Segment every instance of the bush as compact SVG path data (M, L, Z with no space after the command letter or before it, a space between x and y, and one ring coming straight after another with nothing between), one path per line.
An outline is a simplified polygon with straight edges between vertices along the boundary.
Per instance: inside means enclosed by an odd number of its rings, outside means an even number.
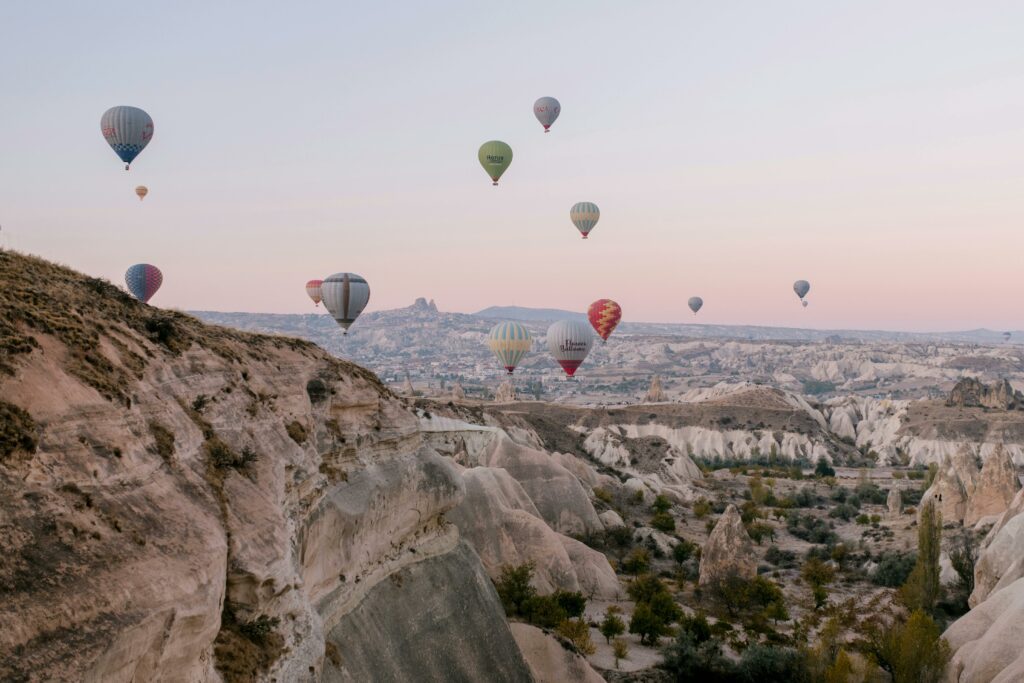
M711 504L707 499L702 498L693 503L693 510L694 514L698 519L702 519L708 515L712 510Z
M835 477L835 470L824 457L820 457L816 463L814 471L816 476L820 478L829 477Z
M36 424L29 413L16 405L0 400L0 462L18 450L31 454L37 450Z
M533 563L525 563L517 566L506 566L502 568L499 578L495 583L495 587L507 616L509 617L520 616L524 614L524 604L530 599L536 595L536 591L531 584L534 568Z
M563 620L558 626L557 630L558 634L572 642L577 651L585 655L590 655L597 651L591 640L590 630L586 621L581 618Z
M811 674L806 654L793 648L779 647L754 643L744 651L738 663L738 680L748 683L811 683Z
M255 459L255 453L250 449L246 448L241 455L237 454L225 443L217 437L213 436L205 441L204 446L209 462L216 468L221 469L229 468L242 469Z
M871 581L876 585L893 588L897 588L903 585L909 576L916 562L916 555L912 553L889 552L881 556L871 576Z
M150 422L148 425L150 433L154 440L154 447L158 455L165 461L170 461L175 451L175 438L173 433L161 424L156 422Z
M795 537L812 543L830 545L836 544L838 537L825 521L808 514L793 513L787 517L787 530Z
M564 621L568 619L568 615L566 611L559 603L554 595L534 595L526 600L522 605L522 613L519 615L532 624L549 629L555 628Z
M298 444L301 445L305 443L308 437L305 427L301 423L295 420L287 425L286 429L290 438Z
M678 544L672 550L673 558L677 564L681 565L685 563L690 559L696 555L698 549L697 545L684 539L680 539Z
M650 519L650 526L655 529L664 533L671 533L675 531L676 525L674 518L667 512L658 512Z
M599 628L602 635L606 638L606 642L611 642L611 639L616 638L625 632L625 624L620 616L620 611L618 607L613 605L608 607Z
M619 660L628 658L629 649L626 641L620 638L616 638L612 643L613 654L615 661L616 669L619 665Z
M712 638L698 643L690 632L681 629L675 640L664 650L664 657L661 667L670 673L675 681L699 681L703 683L727 683L735 680L736 666L723 655L720 644Z
M580 592L575 592L559 590L552 595L561 608L565 611L569 618L578 618L582 616L584 612L586 603L586 597Z
M611 493L606 489L599 487L597 487L592 490L596 499L602 502L610 505L613 501L613 497Z
M634 548L627 558L622 563L622 569L627 573L635 575L643 574L649 570L650 566L650 554L645 548Z
M671 503L667 497L659 493L656 497L652 505L652 510L657 513L666 513L671 507Z
M773 565L784 568L791 568L796 566L796 554L792 551L782 550L773 545L768 548L765 555L765 560Z
M829 513L829 517L835 518L839 518L845 521L848 521L854 518L858 512L857 508L848 503L843 503L833 508Z

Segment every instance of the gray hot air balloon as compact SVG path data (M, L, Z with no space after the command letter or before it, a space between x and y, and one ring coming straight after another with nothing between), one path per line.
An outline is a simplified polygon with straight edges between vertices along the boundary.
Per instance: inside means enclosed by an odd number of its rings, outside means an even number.
M691 297L688 301L688 306L695 315L701 309L703 305L703 301L701 297Z
M367 304L370 296L370 289L366 280L359 275L344 272L334 274L324 280L321 286L321 296L325 307L345 333L360 314Z
M116 106L107 110L101 117L101 132L108 143L125 164L125 169L128 170L130 164L149 143L154 133L154 126L152 118L143 110L132 106Z
M550 127L558 117L560 113L560 104L557 99L550 97L542 97L534 103L534 113L539 122L543 125L545 133L549 132Z
M562 367L568 376L572 377L578 368L588 355L594 342L595 336L589 325L577 320L562 320L554 323L547 329L546 340L549 351L555 359Z
M801 300L807 295L810 289L810 285L808 281L804 280L799 280L793 283L793 290Z

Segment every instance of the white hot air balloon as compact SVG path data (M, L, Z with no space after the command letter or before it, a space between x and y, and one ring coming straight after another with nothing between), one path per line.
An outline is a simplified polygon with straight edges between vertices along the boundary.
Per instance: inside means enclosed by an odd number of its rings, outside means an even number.
M550 127L559 116L561 107L557 99L550 97L540 97L534 104L534 113L539 122L543 125L545 134L549 132Z
M101 132L108 143L125 164L125 170L129 169L130 164L149 143L154 133L154 126L152 118L144 110L129 106L116 106L107 110L101 117Z
M333 274L322 282L321 289L322 300L326 308L346 334L349 328L368 303L370 295L370 289L366 280L357 274L341 272Z
M595 336L590 326L582 321L574 320L561 320L554 323L548 328L546 338L549 351L569 377L573 377L576 371L588 355L593 345Z

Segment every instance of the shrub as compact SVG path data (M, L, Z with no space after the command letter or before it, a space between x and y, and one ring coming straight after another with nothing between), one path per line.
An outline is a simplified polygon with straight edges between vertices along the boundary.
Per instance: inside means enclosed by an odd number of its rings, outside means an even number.
M586 604L586 597L580 592L575 592L559 590L552 594L559 605L567 614L571 618L578 618L582 616L584 612Z
M911 553L890 552L882 555L871 576L871 581L876 585L893 588L897 588L904 584L909 576L916 562L916 556Z
M668 630L668 625L654 613L650 604L646 602L636 604L629 626L630 633L639 635L641 643L652 645L656 644L659 638L667 634Z
M569 640L579 652L585 655L590 655L597 651L591 640L590 630L586 621L581 618L563 620L558 626L557 632L563 637Z
M31 454L37 450L36 424L29 413L16 405L0 400L0 461L5 459L16 451L23 451Z
M659 531L666 533L671 533L675 531L676 525L674 518L667 512L658 512L650 519L650 526Z
M797 683L808 682L812 679L806 653L793 648L772 646L754 643L744 651L738 663L738 680L748 683Z
M816 476L820 478L829 477L835 477L835 470L824 457L820 457L816 463L814 471Z
M678 544L674 546L672 553L673 554L673 558L677 564L681 565L685 563L696 554L698 547L697 545L684 539L680 539Z
M531 623L544 628L555 628L568 618L568 614L553 595L534 595L526 600L522 605L522 611L521 616Z
M893 683L938 683L942 678L951 655L949 644L942 638L939 626L922 610L915 610L904 623L898 619L869 621L862 629L864 634L863 647L878 666L891 676Z
M531 584L534 568L533 563L526 563L516 566L506 566L502 568L499 578L495 583L495 587L507 616L511 617L524 615L523 606L528 600L536 595L536 591Z
M173 456L175 449L175 438L172 432L159 423L151 421L148 425L150 433L154 440L154 447L158 455L165 461L170 461Z
M615 659L615 665L617 669L619 666L619 660L628 658L629 649L626 641L621 638L616 638L612 643L613 655Z
M606 642L611 642L611 639L616 638L625 632L625 624L620 616L620 611L618 607L613 605L608 607L599 628L602 635L606 638Z
M710 502L703 498L702 498L693 503L693 509L694 515L699 519L706 517L712 510Z
M664 657L661 667L670 673L675 681L699 681L703 683L725 683L735 680L736 666L722 654L721 645L712 638L698 643L690 632L681 629L676 638L664 651Z
M829 513L829 517L843 519L844 521L848 521L854 518L857 514L857 508L848 503L843 503L833 508Z
M773 565L785 568L796 567L796 554L792 551L782 550L773 545L768 548L765 555L765 560Z
M242 469L255 459L255 453L249 448L244 448L242 454L235 453L229 446L216 436L212 436L205 441L204 446L209 462L216 468L221 469L229 468Z
M659 494L655 499L652 505L652 510L657 513L666 513L671 507L671 503L667 497L661 494Z
M637 575L647 572L650 567L650 554L645 548L634 548L627 558L622 563L622 569L627 573Z
M787 529L794 537L813 543L831 545L838 541L838 537L829 527L825 521L808 514L800 514L795 512L787 517Z
M298 444L301 445L305 443L308 437L305 427L298 421L294 420L286 426L286 430L290 438Z
M191 409L199 413L202 413L209 403L210 399L207 395L203 394L199 394L193 401L191 405Z
M602 502L610 505L613 501L613 497L611 493L606 489L599 487L593 489L593 492L596 499Z

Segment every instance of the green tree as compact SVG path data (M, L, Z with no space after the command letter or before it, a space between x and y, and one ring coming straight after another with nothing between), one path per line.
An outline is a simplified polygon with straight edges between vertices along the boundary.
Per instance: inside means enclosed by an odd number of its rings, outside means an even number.
M655 529L664 533L671 533L675 531L676 525L674 518L667 512L658 512L650 519L650 526Z
M621 638L616 638L612 644L613 654L615 661L615 665L618 670L619 667L619 661L622 659L628 658L629 650L627 642Z
M728 683L736 680L736 666L723 655L720 644L712 638L698 643L689 631L680 629L676 639L665 649L662 667L670 673L675 681L698 681L702 683Z
M655 499L652 505L652 510L656 513L665 513L669 511L671 507L671 503L667 497L661 494L659 494Z
M564 620L559 624L557 630L559 634L569 640L576 648L579 652L585 655L589 655L594 653L596 649L591 640L589 626L585 620L581 618Z
M621 610L616 606L613 605L608 607L605 613L604 618L600 625L600 631L606 639L606 642L610 643L612 638L616 638L625 632L625 624L619 615Z
M567 614L571 618L577 618L582 616L584 612L586 604L586 597L580 592L565 591L559 590L552 595L559 605Z
M627 573L635 575L643 574L649 570L650 566L650 554L645 548L634 548L622 563L622 569Z
M512 617L524 615L523 607L525 603L536 596L536 591L531 584L534 570L533 562L515 566L506 566L502 568L499 578L495 583L495 587L507 616Z
M905 622L894 620L888 623L876 622L868 627L866 646L868 653L881 668L891 675L893 683L938 683L942 678L951 654L949 644L941 638L941 632L938 626L927 613L919 609L913 612Z
M672 555L677 564L681 565L687 562L696 553L697 545L684 539L680 539L679 543L673 547Z
M817 461L814 472L816 476L820 478L829 477L835 477L835 470L824 457L820 457Z
M636 604L629 626L629 632L640 636L641 644L655 645L659 638L667 633L667 625L653 611L650 604L646 602Z
M804 564L801 570L801 577L810 585L816 609L820 609L827 603L828 593L826 586L834 579L834 569L816 557L811 557Z
M907 581L900 590L900 597L910 610L920 609L930 612L934 609L941 591L939 559L941 547L941 516L936 509L934 501L929 500L922 506L918 529L918 551L916 563Z

